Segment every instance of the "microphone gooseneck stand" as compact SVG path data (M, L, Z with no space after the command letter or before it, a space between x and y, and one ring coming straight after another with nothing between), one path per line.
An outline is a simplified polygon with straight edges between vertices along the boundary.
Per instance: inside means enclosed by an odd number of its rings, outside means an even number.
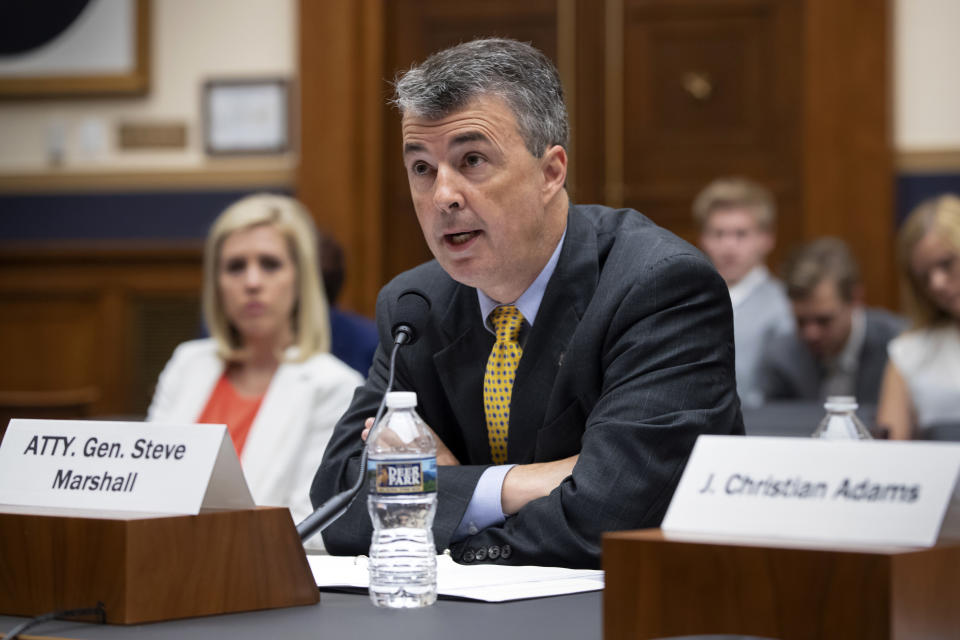
M370 433L378 426L385 410L386 396L392 389L394 381L396 358L400 346L412 344L418 339L420 328L425 325L431 304L429 298L420 290L410 289L403 292L398 296L397 317L403 319L393 325L394 344L390 359L388 382L373 423ZM367 448L364 444L361 455L357 480L352 487L331 497L296 526L300 541L304 542L327 527L344 513L353 500L360 493L366 479Z
M304 542L339 518L362 488L366 479L366 469L368 454L365 444L362 449L357 480L352 487L333 496L321 505L311 514L296 526L301 542ZM403 343L398 339L405 334L400 334L394 345L391 356L387 389L382 398L370 434L378 426L385 409L386 395L392 388L395 370L395 361L398 350Z

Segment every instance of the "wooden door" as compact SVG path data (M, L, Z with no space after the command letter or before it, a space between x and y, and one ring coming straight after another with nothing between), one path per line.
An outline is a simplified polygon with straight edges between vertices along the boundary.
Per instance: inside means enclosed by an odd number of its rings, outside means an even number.
M746 175L769 185L779 204L779 248L770 263L775 267L790 246L827 233L843 237L860 260L870 303L890 306L896 301L892 262L892 155L889 142L888 9L885 0L870 0L855 7L829 0L535 0L520 2L449 3L442 0L331 0L325 3L301 2L302 159L298 191L322 226L333 231L347 249L346 306L372 314L377 290L396 274L430 258L413 214L400 157L399 115L386 104L396 72L448 45L482 35L501 35L531 41L556 61L564 81L572 129L569 189L574 201L634 207L685 238L696 240L689 206L698 189L719 175Z

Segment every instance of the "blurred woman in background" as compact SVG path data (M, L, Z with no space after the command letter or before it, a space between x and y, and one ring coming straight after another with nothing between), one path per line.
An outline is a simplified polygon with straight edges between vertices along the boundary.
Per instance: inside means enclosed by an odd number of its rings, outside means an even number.
M878 424L889 427L891 438L906 439L917 436L918 430L934 425L952 423L960 425L960 197L947 194L925 201L912 212L901 229L898 238L898 259L904 303L912 322L911 329L890 343L888 349L890 358L885 372L877 418Z
M328 353L330 338L327 303L318 276L317 235L309 214L299 202L286 196L261 194L247 197L228 207L213 223L205 246L202 307L211 338L179 344L160 376L147 419L155 422L227 424L255 503L289 507L296 523L312 512L308 490L334 426L349 404L355 387L362 382L361 375ZM322 543L319 535L312 540L314 545Z

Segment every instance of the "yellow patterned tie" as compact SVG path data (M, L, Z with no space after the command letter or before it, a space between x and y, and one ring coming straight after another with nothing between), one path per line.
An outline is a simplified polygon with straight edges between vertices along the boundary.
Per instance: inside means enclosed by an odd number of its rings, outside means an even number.
M510 405L516 369L522 355L522 350L517 340L524 317L514 305L505 305L496 308L491 314L491 321L496 330L496 340L488 360L484 382L484 401L489 443L491 448L492 459L495 464L506 463Z

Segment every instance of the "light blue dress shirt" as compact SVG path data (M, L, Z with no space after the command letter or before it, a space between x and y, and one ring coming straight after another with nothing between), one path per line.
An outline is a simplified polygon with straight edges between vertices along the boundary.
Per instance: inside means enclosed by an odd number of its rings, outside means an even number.
M502 510L501 495L503 482L506 474L514 465L495 465L486 469L480 478L462 519L452 537L454 543L487 528L504 522L506 517ZM492 299L479 289L477 291L480 308L486 329L495 335L495 331L490 320L490 315L495 308L504 304L512 304L518 308L527 324L532 327L534 323L548 283L555 270L564 241L566 229L548 262L535 280L515 302L499 302Z

